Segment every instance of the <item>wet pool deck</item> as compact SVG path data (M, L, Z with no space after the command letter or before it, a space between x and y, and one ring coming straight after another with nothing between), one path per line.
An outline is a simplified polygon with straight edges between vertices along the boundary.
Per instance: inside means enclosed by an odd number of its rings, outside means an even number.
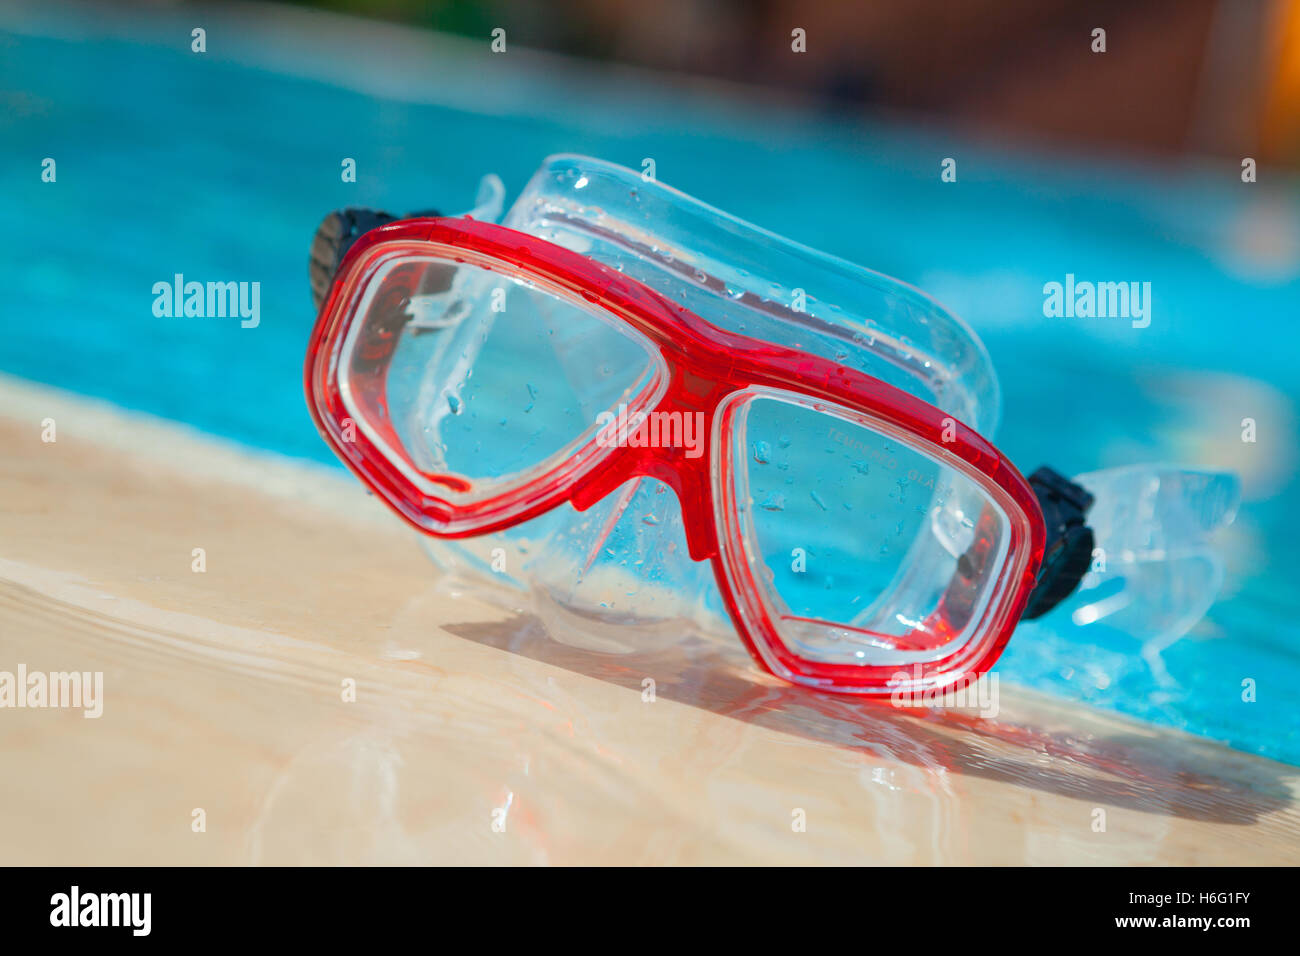
M916 711L808 692L759 675L740 646L695 640L653 654L613 657L572 648L546 635L537 621L440 588L414 537L342 473L257 453L37 386L0 378L0 670L103 671L103 716L87 720L79 710L0 709L0 816L10 823L0 863L124 864L473 863L1076 863L1121 864L1300 863L1299 770L1185 735L1003 685L998 718ZM40 440L46 418L54 419L57 442ZM195 547L204 549L205 572L193 571ZM644 678L655 680L655 701L643 699ZM356 702L344 701L347 681L355 681Z

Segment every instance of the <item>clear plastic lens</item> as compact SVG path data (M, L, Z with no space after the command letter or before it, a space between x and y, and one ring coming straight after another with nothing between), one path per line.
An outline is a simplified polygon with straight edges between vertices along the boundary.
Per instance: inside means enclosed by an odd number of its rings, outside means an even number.
M460 505L502 493L560 465L595 439L600 414L625 403L634 408L653 399L661 359L646 340L612 317L522 279L474 264L430 255L394 255L380 260L367 276L340 357L339 380L342 395L359 428L389 451L388 457L431 494Z
M585 255L644 284L720 328L822 356L880 378L940 408L989 437L999 417L998 384L987 352L968 327L919 293L887 278L776 236L629 169L587 157L555 155L542 165L504 219L505 225ZM565 512L555 519L555 540L528 542L538 568L533 580L569 566L571 548L580 541L594 571L618 572L627 579L616 593L626 595L644 584L643 555L655 553L682 596L689 587L694 604L721 607L722 599L707 566L694 565L683 549L674 550L669 528L681 524L681 516L658 515L657 524L646 524L644 514L629 507L621 518L593 524L585 513ZM557 597L567 610L611 627L626 627L625 601L612 608L605 593L587 585ZM463 539L430 541L427 545L449 565L472 567ZM524 529L509 529L491 537L493 548L524 537ZM480 583L497 586L500 574L477 574ZM656 622L663 603L656 601L649 619Z
M1007 560L1007 516L978 484L905 437L865 417L792 394L758 390L735 409L729 440L739 543L759 598L782 643L793 655L825 663L883 666L933 661L954 653L974 636Z

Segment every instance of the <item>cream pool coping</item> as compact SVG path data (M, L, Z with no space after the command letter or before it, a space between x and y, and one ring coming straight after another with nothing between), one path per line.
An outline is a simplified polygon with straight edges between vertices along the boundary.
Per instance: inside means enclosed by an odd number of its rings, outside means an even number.
M49 388L0 376L0 671L103 673L102 716L74 708L0 708L0 863L7 864L1142 864L1294 864L1300 862L1297 769L1172 731L1003 684L995 720L963 710L907 710L790 687L758 673L739 644L694 638L644 654L603 654L570 646L526 609L509 610L440 581L411 533L341 471L263 453ZM57 441L41 440L51 418Z

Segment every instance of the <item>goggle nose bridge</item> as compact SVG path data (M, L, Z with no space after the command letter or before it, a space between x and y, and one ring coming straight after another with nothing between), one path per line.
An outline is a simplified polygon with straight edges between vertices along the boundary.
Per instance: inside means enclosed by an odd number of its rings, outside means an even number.
M738 384L708 380L688 366L671 364L666 391L653 408L643 410L646 417L635 426L641 431L638 437L652 443L643 448L621 440L634 436L617 433L618 428L631 422L614 421L618 446L571 499L576 509L584 511L632 480L645 476L662 482L673 490L681 507L686 501L705 502L709 520L685 522L688 551L694 561L713 559L719 551L712 483L714 431L717 426L717 409L725 397L738 389ZM665 437L676 443L664 446Z

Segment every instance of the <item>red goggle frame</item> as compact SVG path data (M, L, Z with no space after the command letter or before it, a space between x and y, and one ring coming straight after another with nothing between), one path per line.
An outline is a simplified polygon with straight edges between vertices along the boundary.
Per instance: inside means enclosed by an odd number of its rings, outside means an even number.
M1041 507L1029 483L994 446L940 409L864 373L823 358L719 329L644 285L589 258L539 238L499 226L466 219L412 219L374 229L358 239L341 264L311 336L305 366L305 387L311 415L333 450L362 481L413 526L434 537L465 537L507 529L567 502L584 511L634 477L647 476L671 485L680 501L691 559L712 561L718 586L737 630L758 664L784 679L837 691L883 693L900 686L899 667L835 663L799 657L780 639L742 552L730 482L715 479L732 468L730 444L713 440L734 405L725 400L741 390L759 387L794 393L868 417L876 429L898 435L973 482L1006 513L1009 539L1005 570L976 635L948 655L911 669L901 687L911 690L941 686L986 672L1001 654L1027 603L1043 556L1045 532ZM431 493L429 485L457 488L458 477L423 473L423 488L411 479L415 463L390 457L402 445L391 432L380 443L354 428L338 384L338 352L353 320L360 289L377 260L408 254L440 258L526 279L584 309L599 308L639 333L659 351L669 378L652 412L704 413L706 453L693 459L674 447L588 447L522 486L469 503ZM372 420L387 421L386 373L401 327L374 330L362 344L364 374L352 373L351 399L370 408ZM942 631L943 620L928 622Z

